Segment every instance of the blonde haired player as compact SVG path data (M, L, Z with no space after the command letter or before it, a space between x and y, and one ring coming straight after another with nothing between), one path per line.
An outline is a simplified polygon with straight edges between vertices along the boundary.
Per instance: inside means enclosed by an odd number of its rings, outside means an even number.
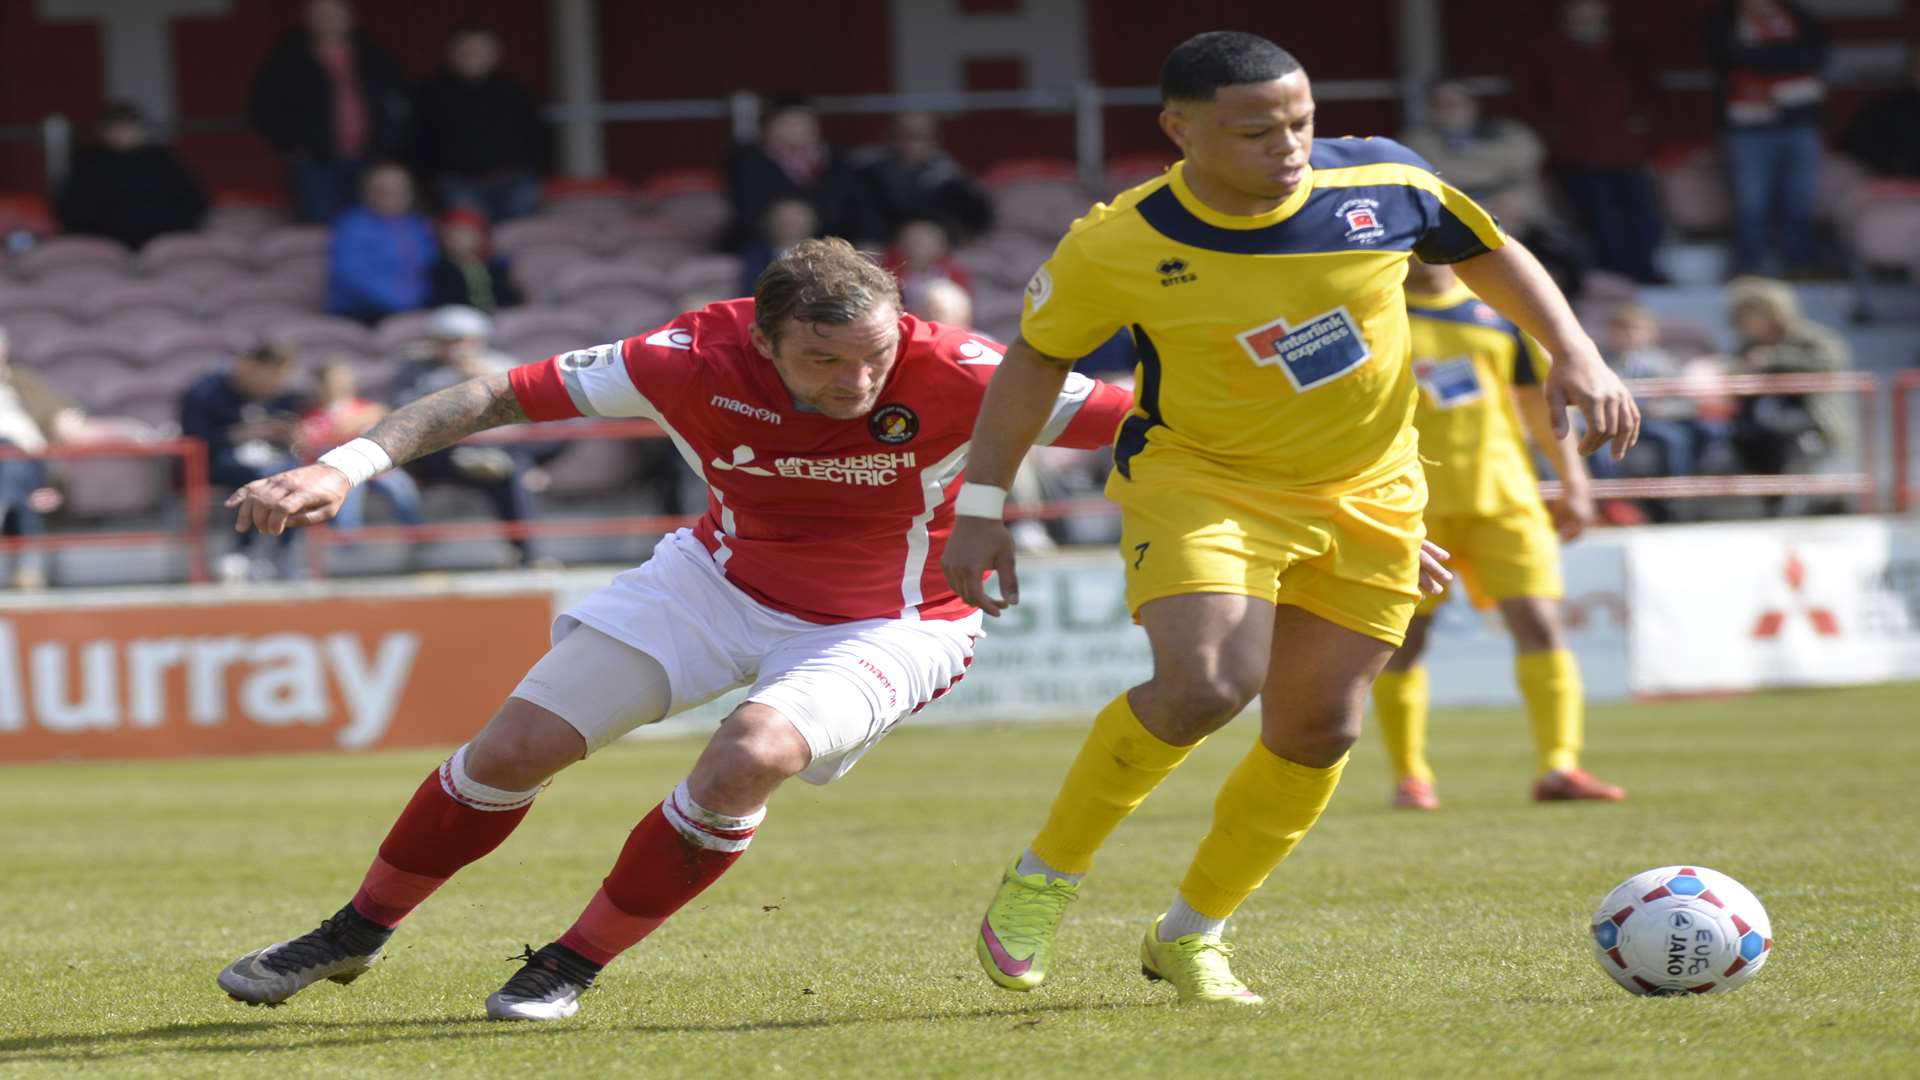
M1414 371L1421 390L1415 420L1429 491L1426 513L1427 537L1451 552L1451 566L1478 609L1497 605L1516 645L1514 676L1526 706L1539 760L1533 798L1542 801L1623 799L1623 789L1600 782L1579 767L1583 722L1582 684L1576 660L1566 646L1559 611L1562 590L1557 540L1573 540L1593 521L1594 507L1584 463L1571 437L1554 434L1541 378L1548 363L1536 343L1479 298L1448 267L1411 260L1406 288ZM1400 646L1372 685L1375 715L1397 779L1394 806L1431 811L1439 805L1425 751L1429 700L1428 672L1420 663L1432 617L1445 595L1423 599ZM1543 503L1521 429L1544 451L1565 493L1550 506Z
M1610 440L1622 454L1637 432L1637 411L1538 262L1416 155L1388 139L1314 139L1315 107L1307 75L1287 52L1257 35L1215 31L1182 42L1162 65L1162 128L1184 155L1165 175L1121 194L1077 221L1030 284L1021 333L994 377L973 432L969 476L943 566L955 591L993 615L1018 598L1012 541L1000 516L1005 491L1075 358L1130 327L1140 361L1135 407L1119 433L1109 494L1121 505L1127 598L1153 649L1153 675L1099 712L1039 834L1005 872L975 940L987 976L1006 989L1031 990L1046 978L1058 924L1107 835L1206 737L1260 695L1260 734L1219 792L1210 828L1165 914L1152 921L1139 948L1144 973L1171 983L1181 1000L1256 1005L1262 1000L1231 972L1223 925L1308 831L1331 798L1361 719L1368 686L1398 645L1418 602L1425 490L1410 424L1415 398L1401 285L1409 255L1450 263L1485 297L1565 358L1549 374L1549 402L1578 405L1588 417L1588 450ZM1004 600L989 597L982 581L997 569Z

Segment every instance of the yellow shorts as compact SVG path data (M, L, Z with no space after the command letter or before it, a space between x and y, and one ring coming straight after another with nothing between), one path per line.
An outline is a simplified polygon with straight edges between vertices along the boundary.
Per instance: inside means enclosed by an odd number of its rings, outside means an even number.
M1237 593L1300 608L1343 627L1398 646L1420 600L1418 576L1426 481L1416 462L1405 473L1343 495L1293 492L1162 467L1149 474L1136 464L1133 480L1114 474L1106 490L1123 511L1121 554L1126 566L1126 599L1136 616L1145 603L1168 596L1210 592Z
M1558 539L1546 507L1536 504L1498 515L1427 518L1427 538L1450 552L1449 568L1456 574L1456 583L1465 585L1472 606L1484 610L1500 601L1525 597L1559 598L1563 594ZM1431 615L1447 597L1425 597L1418 614Z

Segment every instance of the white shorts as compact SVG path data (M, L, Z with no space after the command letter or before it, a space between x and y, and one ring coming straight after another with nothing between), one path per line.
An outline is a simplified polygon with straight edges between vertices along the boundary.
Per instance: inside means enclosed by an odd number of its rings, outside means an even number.
M584 648L570 661L560 643L582 625L655 659L667 673L668 695L664 716L678 713L750 683L747 700L767 705L785 717L810 745L811 762L800 778L819 785L841 776L893 726L951 688L963 676L981 632L981 613L952 621L884 618L823 625L769 608L729 583L701 544L685 529L663 538L646 564L625 572L557 617L551 635L556 646L512 693L560 716L581 732L590 752L659 717L607 705L607 690L622 685L618 666ZM650 696L637 687L629 693L636 700ZM554 670L572 664L582 670Z

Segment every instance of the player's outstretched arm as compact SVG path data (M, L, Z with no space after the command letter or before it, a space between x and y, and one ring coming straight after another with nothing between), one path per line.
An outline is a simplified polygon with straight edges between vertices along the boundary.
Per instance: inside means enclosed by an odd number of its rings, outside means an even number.
M1007 350L986 391L971 437L962 495L956 505L957 516L943 556L942 569L949 584L963 600L994 616L1018 601L1013 542L1002 517L1002 503L1023 458L1038 437L1052 413L1073 362L1043 355L1019 338ZM984 579L989 571L998 572L1001 600L988 595Z
M1452 265L1456 273L1476 294L1542 344L1555 360L1544 385L1553 431L1562 436L1569 430L1568 405L1576 406L1587 420L1587 430L1578 447L1586 455L1611 442L1616 460L1637 440L1640 418L1632 396L1605 363L1560 290L1535 257L1516 240L1509 239L1501 248Z
M235 531L254 529L277 536L287 528L321 523L333 518L358 478L349 472L374 473L446 448L479 431L529 420L510 384L506 373L469 380L407 404L386 416L360 439L323 457L322 462L290 470L244 485L224 505L237 511ZM354 449L363 439L373 444L367 451ZM350 460L327 460L345 452ZM376 461L382 453L387 461Z

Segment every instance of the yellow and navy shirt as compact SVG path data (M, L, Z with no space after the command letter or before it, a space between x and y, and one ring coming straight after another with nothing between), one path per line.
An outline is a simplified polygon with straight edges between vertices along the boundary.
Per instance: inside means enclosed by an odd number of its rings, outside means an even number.
M1415 421L1429 488L1428 517L1495 516L1542 502L1510 387L1536 385L1546 370L1548 360L1535 342L1461 284L1448 292L1436 296L1409 294L1407 300L1414 370L1420 392Z
M1375 484L1412 464L1416 451L1410 424L1415 399L1402 282L1410 253L1437 264L1461 261L1503 246L1504 238L1492 216L1437 176L1421 158L1389 139L1338 138L1315 141L1308 174L1280 207L1254 218L1222 214L1201 204L1183 179L1183 164L1094 208L1075 223L1029 285L1020 332L1037 351L1055 357L1083 357L1124 327L1131 330L1139 359L1136 407L1116 438L1116 465L1125 478L1138 469L1180 468L1292 488L1356 488Z

